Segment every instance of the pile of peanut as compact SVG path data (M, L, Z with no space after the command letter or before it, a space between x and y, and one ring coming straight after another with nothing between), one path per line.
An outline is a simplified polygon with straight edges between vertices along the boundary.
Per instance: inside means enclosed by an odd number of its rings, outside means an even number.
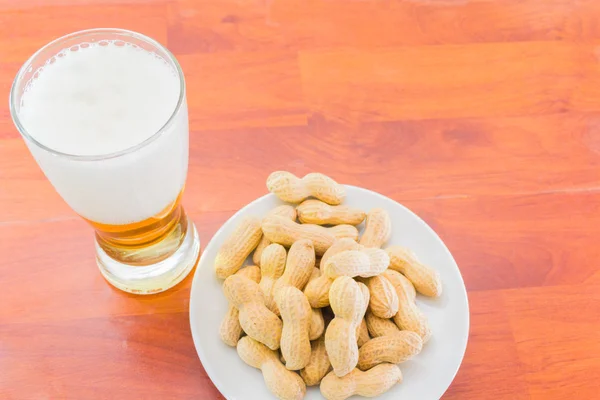
M354 395L372 397L382 394L403 380L398 365L418 354L431 335L427 319L415 303L416 291L425 296L438 297L442 290L439 273L418 261L412 252L397 245L382 249L390 237L392 228L388 212L382 209L372 209L368 212L341 204L346 196L344 187L325 175L313 172L300 179L289 172L277 171L268 176L267 188L282 200L296 205L278 206L262 219L251 217L244 219L222 246L215 260L215 270L218 277L224 279L223 292L231 305L220 326L220 337L226 344L236 347L239 355L244 362L262 371L268 389L279 399L303 399L307 386L320 385L321 394L328 400L342 400ZM366 218L365 229L360 239L357 228ZM253 251L253 265L241 268Z

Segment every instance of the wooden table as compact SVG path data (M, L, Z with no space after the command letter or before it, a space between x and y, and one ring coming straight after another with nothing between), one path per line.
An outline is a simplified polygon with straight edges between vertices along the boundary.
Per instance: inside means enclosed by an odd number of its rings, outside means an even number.
M190 162L185 205L198 226L204 247L224 220L245 204L266 192L264 180L272 170L285 169L300 174L320 170L342 182L369 188L401 202L423 217L441 236L457 260L468 288L471 311L471 333L465 360L445 399L597 399L600 371L600 3L595 0L218 0L1 0L0 5L0 93L6 96L19 66L39 47L62 34L91 27L124 27L144 33L167 45L180 61L186 74L191 127ZM222 398L205 373L193 347L188 321L190 277L172 291L149 297L127 296L106 284L94 263L92 230L65 205L39 170L11 121L5 100L0 111L0 399L37 399L207 399Z

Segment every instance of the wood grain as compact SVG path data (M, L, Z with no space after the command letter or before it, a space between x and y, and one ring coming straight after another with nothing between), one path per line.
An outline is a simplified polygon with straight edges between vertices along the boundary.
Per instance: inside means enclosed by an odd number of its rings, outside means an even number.
M186 74L190 119L190 164L184 204L198 227L204 247L225 220L246 203L266 193L265 177L276 168L300 174L320 170L339 181L372 189L405 204L425 219L439 234L457 259L468 290L471 309L471 334L463 365L444 399L534 399L595 398L600 370L599 322L600 255L600 3L592 0L365 0L355 1L333 0L0 0L0 92L7 94L19 66L42 45L59 36L79 29L112 26L138 30L166 44L179 60ZM222 398L207 376L195 353L188 325L190 278L168 292L144 298L121 293L105 283L94 264L92 230L59 198L28 152L4 105L0 113L0 399L205 399Z

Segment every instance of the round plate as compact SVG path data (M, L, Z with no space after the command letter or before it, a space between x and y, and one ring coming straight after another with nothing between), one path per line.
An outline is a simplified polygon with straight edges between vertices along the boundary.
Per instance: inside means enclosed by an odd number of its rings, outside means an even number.
M379 399L409 399L434 400L439 399L450 385L461 363L466 347L469 329L469 313L467 296L463 280L456 263L444 243L428 225L410 210L389 198L368 190L347 185L347 196L344 204L367 210L377 207L386 209L391 216L393 233L387 245L401 245L412 249L422 262L438 270L443 282L443 293L440 298L432 299L417 295L417 304L428 317L432 331L432 337L421 353L412 360L399 365L403 374L403 382L383 395ZM226 238L246 215L264 216L273 208L283 203L271 193L252 202L237 212L217 231L202 255L195 273L190 297L190 323L194 343L205 370L217 388L228 400L260 400L276 398L266 388L260 371L247 365L239 358L235 349L221 342L218 332L220 323L228 308L228 304L222 292L222 281L216 278L213 267L214 260L218 250ZM315 386L308 389L305 399L322 399L319 389Z

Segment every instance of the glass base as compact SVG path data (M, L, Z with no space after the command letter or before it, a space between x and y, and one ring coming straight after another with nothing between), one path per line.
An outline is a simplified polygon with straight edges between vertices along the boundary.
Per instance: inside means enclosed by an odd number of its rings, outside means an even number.
M179 248L170 256L154 264L142 266L134 266L122 263L109 256L96 241L96 258L100 271L109 283L121 290L135 294L153 294L168 290L183 280L189 273L197 262L200 251L200 240L194 223L188 218L187 223L187 232Z

